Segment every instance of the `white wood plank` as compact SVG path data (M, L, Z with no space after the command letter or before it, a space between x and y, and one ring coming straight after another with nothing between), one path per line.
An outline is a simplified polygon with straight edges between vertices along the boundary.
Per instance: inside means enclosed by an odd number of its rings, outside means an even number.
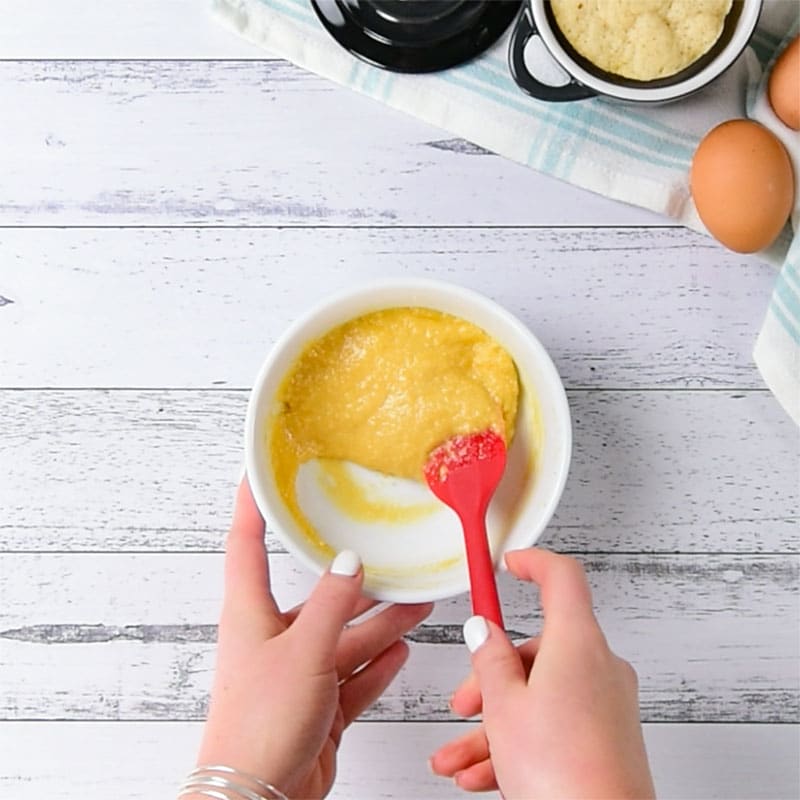
M22 5L16 0L0 0L0 18L4 19L0 31L0 58L5 59L176 59L264 58L264 51L229 32L214 22L209 12L210 2L202 0L116 0L112 3L96 3L91 0L61 0L55 4L47 0L26 0Z
M138 800L173 796L179 782L192 766L201 729L201 723L0 723L0 793L15 800L74 800L107 800L109 796ZM659 797L670 800L795 800L800 786L798 727L789 725L649 724L643 728ZM346 732L339 755L337 783L329 797L333 800L356 800L386 798L435 800L465 796L449 782L427 772L427 758L441 744L469 729L469 723L435 723L357 723Z
M101 554L0 555L0 608L4 608L0 638L1 720L171 720L203 718L213 667L214 627L221 598L222 555ZM649 721L798 722L797 652L800 646L798 584L800 560L797 556L606 556L590 554L582 558L594 589L597 613L614 649L639 669L643 717ZM461 624L471 613L466 595L438 603L433 615L411 636L412 656L399 679L367 715L374 720L448 719L448 697L468 669L468 654L461 641ZM507 627L514 637L529 637L539 629L534 593L530 586L504 575L500 585ZM314 580L285 553L272 556L272 577L276 596L286 608L304 599Z
M0 153L0 225L153 224L382 224L651 224L665 219L579 190L473 147L442 131L281 61L132 61L84 62L6 61L0 76L0 107L4 108Z
M56 800L80 795L88 800L120 794L133 800L170 795L192 758L199 731L198 724L143 724L121 725L95 724L26 724L0 727L0 742L7 736L16 768L0 779L0 786L13 786L15 800L46 796ZM793 798L797 780L796 752L797 732L789 726L651 725L644 729L661 798ZM401 726L382 724L357 724L347 733L340 755L340 772L331 798L443 798L460 796L452 785L427 773L425 760L438 744L469 728L464 724L430 725L412 723ZM77 767L67 787L58 769L67 762ZM97 763L114 764L114 770L97 773ZM146 776L137 776L137 766L143 763L150 765ZM42 748L56 756L44 765L41 758ZM120 751L129 755L122 763L118 758Z
M243 464L242 437L247 393L225 391L0 391L0 418L9 421L0 440L0 550L48 551L93 550L220 550L233 493ZM800 460L797 431L768 392L601 392L569 391L574 423L574 451L570 476L562 501L543 541L558 550L636 552L798 552L796 517ZM282 549L271 536L271 548Z
M172 796L185 773L191 768L200 734L201 723L0 723L0 793L15 800L74 800L105 800L110 796L141 800ZM670 800L794 800L800 787L798 760L798 727L789 725L647 725L643 728L659 797ZM339 769L331 800L361 800L365 798L456 798L464 795L449 782L428 773L427 759L440 744L470 729L469 723L421 724L357 723L348 730L339 753Z
M341 288L389 276L438 277L473 288L497 300L529 325L548 348L568 386L641 388L690 387L764 387L750 355L775 279L771 266L720 250L705 237L683 229L314 229L296 230L129 230L0 230L0 294L10 301L0 307L0 385L7 387L74 386L249 387L265 353L287 325L317 301Z

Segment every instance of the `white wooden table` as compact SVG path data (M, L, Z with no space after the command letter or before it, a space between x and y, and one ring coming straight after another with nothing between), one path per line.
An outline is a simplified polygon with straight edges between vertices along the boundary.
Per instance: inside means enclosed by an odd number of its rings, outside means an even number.
M798 432L765 389L749 355L775 278L772 268L643 211L612 203L536 174L257 51L211 23L203 3L181 0L107 3L0 0L0 565L0 798L168 798L193 760L210 682L221 585L222 543L242 458L242 429L248 386L273 339L300 311L332 290L380 275L433 275L486 292L525 320L549 349L566 383L574 418L575 457L564 499L542 543L581 558L594 585L597 611L614 647L638 667L647 741L662 798L788 798L800 795L798 756ZM446 699L469 665L459 632L469 604L461 597L442 603L412 639L412 656L400 679L346 736L334 798L454 798L459 791L426 771L428 753L469 724L452 719ZM269 536L275 587L286 603L300 601L314 581ZM510 628L527 634L539 624L532 591L506 580L501 588Z

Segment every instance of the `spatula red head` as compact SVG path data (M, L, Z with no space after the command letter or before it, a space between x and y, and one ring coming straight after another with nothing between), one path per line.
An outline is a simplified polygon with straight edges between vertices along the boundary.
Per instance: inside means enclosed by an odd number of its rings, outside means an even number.
M424 468L426 481L436 496L459 513L459 509L477 507L484 512L502 476L506 461L506 446L502 437L491 429L475 433L454 436L432 451Z
M473 612L492 620L502 627L503 623L494 577L494 568L489 550L485 524L486 511L490 500L502 476L506 461L506 447L503 438L492 429L476 433L454 436L432 451L424 468L426 481L435 495L457 513L463 525L470 578Z

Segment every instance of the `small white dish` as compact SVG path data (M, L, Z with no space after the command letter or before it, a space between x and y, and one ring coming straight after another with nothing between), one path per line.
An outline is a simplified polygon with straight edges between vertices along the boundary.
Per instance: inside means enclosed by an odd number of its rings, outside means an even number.
M707 52L674 75L647 81L630 79L604 71L579 54L562 34L555 20L551 4L545 0L524 0L524 7L517 20L509 45L509 65L512 76L522 90L537 99L552 102L574 101L599 96L630 103L660 104L683 99L704 88L730 68L746 48L756 28L764 0L735 0L725 19L719 38ZM527 51L535 45L537 51L547 52L554 63L549 67L563 70L564 75L551 84L543 72L538 77L528 68ZM530 59L534 64L542 59Z
M250 396L246 417L245 444L247 474L257 504L268 525L296 558L319 575L328 567L332 553L348 548L360 554L365 567L365 593L379 600L410 603L440 599L467 591L469 587L461 528L455 513L437 501L425 484L389 477L349 464L350 477L395 504L422 506L424 511L412 522L364 523L351 519L325 494L318 464L310 461L301 467L296 480L297 499L304 513L330 548L326 553L305 534L286 507L275 484L270 456L270 437L280 384L307 344L347 321L382 308L425 307L463 318L483 329L507 350L517 366L521 388L516 432L509 450L506 471L490 506L487 523L495 563L502 563L502 553L532 545L545 529L561 496L568 473L571 451L571 426L569 409L562 382L548 354L530 330L506 310L478 293L444 282L421 279L398 279L360 285L330 297L294 322L275 343L259 372Z

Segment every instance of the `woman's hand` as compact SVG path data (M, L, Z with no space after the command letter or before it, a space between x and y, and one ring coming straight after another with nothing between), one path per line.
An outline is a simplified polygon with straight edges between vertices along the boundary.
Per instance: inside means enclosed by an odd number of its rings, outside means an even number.
M226 549L224 602L219 628L217 667L208 716L198 760L199 765L224 764L269 782L292 798L323 798L332 786L336 768L336 752L344 729L387 689L407 658L408 647L401 637L429 614L433 605L393 605L352 628L345 624L377 604L361 596L363 573L358 556L348 551L339 554L303 606L281 613L271 593L268 562L264 541L264 524L245 479L239 487L233 521Z
M516 649L498 626L474 616L464 626L465 641L472 653L473 672L456 691L451 702L454 710L464 717L482 712L482 723L471 732L441 747L430 760L435 773L454 778L459 786L471 792L499 788L507 800L582 798L624 800L655 797L639 719L637 678L632 666L612 653L592 611L591 593L582 568L574 559L535 549L509 553L505 560L513 575L540 585L544 622L541 635Z

